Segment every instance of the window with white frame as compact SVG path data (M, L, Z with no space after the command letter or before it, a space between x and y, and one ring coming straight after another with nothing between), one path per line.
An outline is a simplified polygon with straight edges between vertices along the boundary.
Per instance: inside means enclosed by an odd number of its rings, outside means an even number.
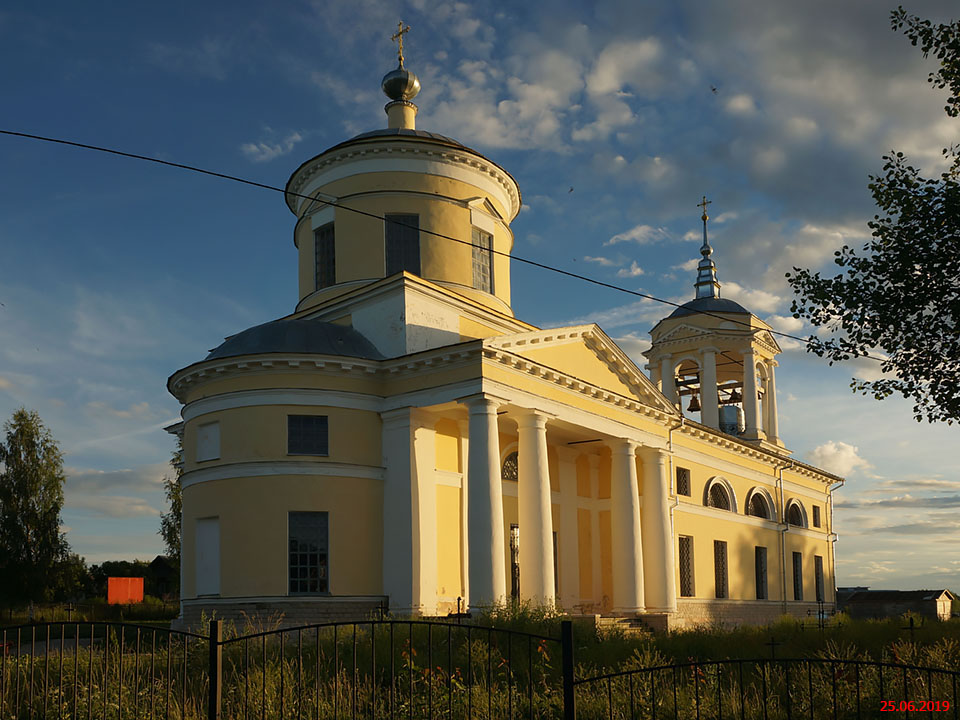
M679 572L680 576L680 597L693 597L695 593L694 582L694 573L693 540L691 536L679 535L678 540Z
M335 284L335 236L334 223L330 222L320 227L315 230L316 289L326 288Z
M419 216L410 214L388 214L384 216L385 236L385 275L389 276L405 270L418 276L421 272Z
M472 248L473 287L489 293L493 293L493 235L473 226L471 240Z
M689 497L691 494L691 474L689 468L680 467L676 467L676 494Z
M731 499L727 489L724 485L718 482L713 482L710 486L707 499L707 503L709 507L731 511L732 507Z
M288 415L288 455L310 455L327 456L329 452L328 429L328 417L323 415Z
M751 496L748 506L748 513L749 515L766 519L770 519L771 516L769 504L764 496L761 492L754 491Z
M804 516L802 507L798 501L793 500L788 504L787 513L787 520L788 524L799 527L805 527Z
M724 541L714 540L714 547L715 579L715 598L725 598L729 597L728 584L728 566L727 543Z
M202 462L220 458L220 427L219 422L210 422L199 425L197 429L196 440L196 462Z
M328 565L328 512L288 512L288 527L289 543L288 564L289 594L324 594L329 592Z
M798 552L792 552L793 572L793 595L795 601L803 601L803 583L802 560L802 553Z

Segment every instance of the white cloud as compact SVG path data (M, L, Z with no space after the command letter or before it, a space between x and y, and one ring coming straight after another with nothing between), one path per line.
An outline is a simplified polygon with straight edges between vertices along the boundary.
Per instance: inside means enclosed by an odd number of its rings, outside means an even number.
M659 74L654 67L661 57L663 50L659 41L655 38L647 38L639 40L613 42L602 50L587 77L587 92L596 95L616 93L627 87L638 89L647 89L659 83Z
M637 335L634 331L625 335L613 338L617 345L642 369L647 361L642 353L651 347L651 342L648 338Z
M681 270L685 272L691 272L697 269L699 262L701 258L692 258L677 265L671 266L671 270Z
M739 217L739 213L732 211L728 211L719 214L715 217L710 218L712 223L720 224L737 219Z
M644 274L644 270L638 265L636 261L632 261L630 267L626 268L621 268L617 273L617 277L625 278L632 277L638 277Z
M12 389L13 385L10 381L3 377L0 377L0 389L6 390Z
M792 335L799 336L803 330L804 324L803 320L791 316L771 315L766 318L766 322L776 331ZM807 344L784 336L776 335L776 341L784 351L802 349Z
M658 228L645 224L639 224L627 231L612 236L609 240L604 243L605 246L623 242L635 242L638 244L647 244L661 240L670 237L664 228Z
M303 138L299 132L294 131L286 135L282 140L273 142L263 141L245 143L240 146L240 150L247 158L256 163L268 162L291 152L294 148Z
M756 105L752 97L748 94L744 93L740 93L729 98L725 104L725 108L728 113L735 115L746 116L755 114L757 110Z
M114 495L87 495L85 496L68 496L65 501L65 510L83 510L98 516L118 519L160 515L161 511L151 506L147 500L138 497Z
M65 492L70 495L96 495L103 491L113 489L122 489L126 491L149 491L161 489L163 478L172 474L173 470L167 463L144 465L138 467L107 471L96 469L66 467L65 471L66 477Z
M783 302L783 298L763 290L747 288L733 281L727 281L722 284L722 295L738 302L751 312L757 314L774 312Z
M613 260L604 257L584 256L583 259L585 261L595 263L604 267L609 267L617 265Z
M873 467L868 461L859 455L859 448L841 441L829 441L808 452L805 458L812 464L834 474L845 477L858 470L866 470Z

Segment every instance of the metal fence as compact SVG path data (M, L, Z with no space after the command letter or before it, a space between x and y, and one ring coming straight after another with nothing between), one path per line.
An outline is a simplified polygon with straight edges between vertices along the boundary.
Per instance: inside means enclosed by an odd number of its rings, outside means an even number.
M562 718L566 720L648 718L726 718L755 719L910 717L960 718L957 702L960 671L856 660L786 659L693 662L591 675L575 665L573 624L561 622L561 638L496 628L436 621L380 620L351 623L329 623L225 637L222 621L211 621L208 635L123 623L53 623L0 630L0 719L208 718L317 718Z

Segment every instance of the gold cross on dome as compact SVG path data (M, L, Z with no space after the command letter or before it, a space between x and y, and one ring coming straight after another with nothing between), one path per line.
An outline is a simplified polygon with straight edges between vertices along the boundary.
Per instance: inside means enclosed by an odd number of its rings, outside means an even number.
M411 30L410 25L404 26L401 20L398 23L398 29L396 33L391 36L391 41L398 41L398 56L400 67L403 67L404 60L403 53L403 35Z
M697 206L702 208L703 212L702 216L702 220L705 222L708 218L706 211L706 206L713 203L711 201L707 200L705 196L703 196L701 203L698 203Z

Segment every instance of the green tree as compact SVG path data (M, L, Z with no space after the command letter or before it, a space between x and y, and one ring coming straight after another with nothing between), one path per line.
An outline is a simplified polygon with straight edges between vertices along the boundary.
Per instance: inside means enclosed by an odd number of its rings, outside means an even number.
M0 462L3 466L0 472L0 598L9 605L49 599L54 589L55 567L67 556L68 546L61 529L60 513L64 501L63 486L65 479L61 453L49 430L45 428L36 412L20 407L4 425L5 441L0 444Z
M916 420L953 422L960 419L960 155L956 146L943 150L949 168L937 177L926 178L898 151L884 157L883 175L871 176L869 188L880 212L868 223L873 236L859 252L846 245L835 253L835 263L845 270L830 279L799 267L786 275L797 297L792 304L792 314L828 331L824 337L812 337L807 350L830 360L830 364L879 352L887 356L880 366L889 377L873 381L854 379L851 388L882 400L896 392L913 401ZM937 25L906 13L902 7L891 13L892 30L901 31L927 56L935 55L941 67L927 78L934 87L949 90L945 113L954 118L960 116L960 21Z
M161 515L161 526L158 532L163 539L167 554L179 567L181 552L182 513L182 491L181 486L182 464L182 444L178 437L176 449L173 454L170 463L174 473L173 477L164 477L163 484L169 510Z

